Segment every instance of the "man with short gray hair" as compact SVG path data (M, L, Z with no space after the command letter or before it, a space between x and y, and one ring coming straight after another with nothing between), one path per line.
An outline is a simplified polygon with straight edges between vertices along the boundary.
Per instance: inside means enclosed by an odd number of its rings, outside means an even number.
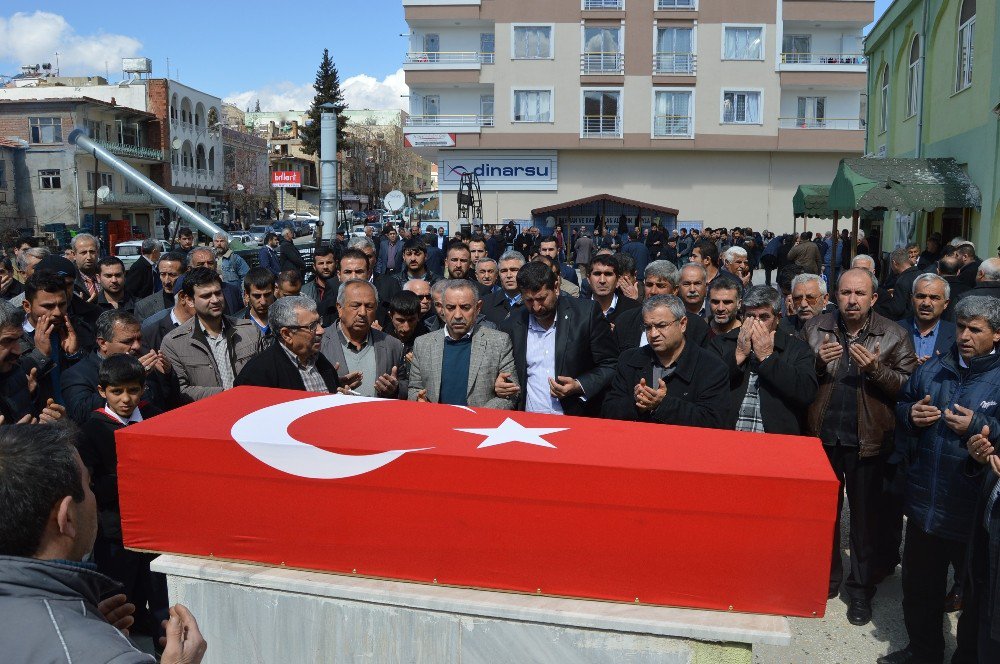
M679 284L679 271L672 261L662 260L651 261L647 266L643 283L644 300L657 295L676 295ZM630 349L647 345L648 341L643 323L641 306L626 310L617 319L613 331L620 352ZM688 316L684 335L687 342L704 347L708 341L708 324L703 318L696 316Z
M821 314L834 312L835 308L829 301L827 285L825 280L820 275L804 273L795 276L791 281L792 288L789 296L788 315L782 318L779 327L779 332L799 336L803 328L808 321Z
M97 263L99 259L99 241L92 235L85 233L79 233L73 239L71 245L74 252L74 258L77 269L77 279L74 288L85 300L94 301L101 290L100 284L97 278Z
M865 254L857 254L852 260L850 267L864 269L875 275L876 268L874 259L872 256Z
M268 309L268 326L277 341L248 361L234 381L234 386L251 385L323 393L337 392L340 384L335 367L320 351L324 331L314 300L304 296L288 296L275 301Z
M140 255L127 271L125 278L125 291L136 300L140 300L150 295L162 287L158 273L157 265L162 248L161 242L153 238L145 238L140 247Z
M224 282L238 287L242 285L243 279L249 271L249 266L244 259L231 249L228 235L220 232L215 234L213 242L218 259L220 273Z
M738 431L800 435L804 429L805 413L818 390L814 355L805 341L778 330L778 322L781 317L781 298L777 290L764 284L748 288L743 298L744 318L741 326L713 339L708 346L727 366L729 378L729 409L727 425Z
M959 300L965 297L972 296L988 296L1000 298L1000 258L995 257L984 260L980 265L976 273L976 282L974 287L963 294Z
M483 300L482 312L488 320L498 325L508 318L513 312L523 307L520 290L517 284L517 275L519 270L525 263L527 259L519 252L510 249L501 255L498 264L498 282L500 289L485 296Z

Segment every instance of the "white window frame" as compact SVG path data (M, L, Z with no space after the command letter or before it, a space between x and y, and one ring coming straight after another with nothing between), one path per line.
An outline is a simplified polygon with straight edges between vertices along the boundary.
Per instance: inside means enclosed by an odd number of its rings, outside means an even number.
M878 104L879 122L878 128L880 135L886 133L888 129L890 111L889 110L889 100L891 88L891 82L889 78L889 68L886 62L881 70L878 80L879 88Z
M735 125L746 126L763 126L766 115L764 110L765 92L763 88L745 87L722 88L720 91L719 104L719 119L720 125L729 126ZM742 93L758 93L759 97L759 106L760 122L740 122L736 121L730 122L725 122L724 117L725 113L724 109L725 95L729 93L737 94Z
M48 191L62 189L61 182L61 169L41 169L38 171L39 183L39 190ZM50 178L49 180L50 184L55 184L59 186L44 186L45 178Z
M765 61L766 55L766 42L767 36L766 34L767 24L762 24L723 23L722 26L722 37L720 49L720 57L722 61L733 62L761 62ZM761 57L756 59L738 59L726 57L726 30L730 28L742 29L751 28L759 28L761 31Z
M621 7L604 7L588 9L586 6L586 0L580 0L581 6L581 11L624 11L626 8L626 0L617 0L621 3Z
M618 50L617 52L621 66L620 70L610 71L594 72L583 74L581 65L581 73L584 75L622 75L624 72L624 55L625 25L623 23L616 27L619 33L618 38ZM581 57L587 55L586 46L586 31L588 28L593 29L614 29L608 26L594 25L589 26L581 22L580 37L580 47Z
M625 133L624 130L624 86L589 86L580 88L579 105L579 130L580 138L623 138ZM585 118L584 110L585 108L585 94L588 92L617 92L619 96L618 101L618 116L620 120L620 125L621 131L619 136L615 137L601 137L585 136L584 128Z
M28 117L29 123L29 143L33 145L54 145L63 143L62 120L61 116L51 116L42 115ZM42 129L51 126L54 140L44 140ZM38 141L33 140L36 128L38 128ZM47 122L40 122L43 120Z
M652 139L661 140L669 139L676 140L690 140L694 138L695 134L696 108L696 91L694 87L662 87L654 86L651 91L651 112L650 135ZM669 135L659 136L655 134L655 130L656 116L655 112L656 106L656 95L660 92L685 92L689 93L690 97L689 107L690 111L690 132L686 135Z
M694 73L690 74L658 74L655 70L655 59L657 54L658 36L659 29L672 28L691 29L691 54L694 59L693 64L694 69L697 70L698 34L698 25L696 22L690 25L658 24L658 21L654 20L652 28L652 51L654 60L653 75L670 76L685 76L694 75Z
M654 11L697 11L698 9L699 0L692 0L692 6L661 8L659 6L659 0L652 0L653 8Z
M525 85L516 85L511 87L510 96L510 121L515 124L554 124L555 120L555 96L553 87ZM550 119L545 121L515 120L515 101L517 92L540 92L547 91L550 95Z
M973 82L975 31L977 13L973 15L969 20L957 27L956 41L957 51L956 55L955 86L955 94L971 87ZM969 36L969 48L968 69L966 73L965 69L966 62L963 57L964 35L968 30ZM964 2L959 2L959 19L961 12Z
M920 103L919 97L921 78L922 74L921 69L921 61L922 43L918 41L922 37L917 33L911 40L910 47L907 51L908 66L907 71L907 100L906 119L916 116ZM918 55L916 62L910 62L914 43L917 43Z
M555 23L512 23L510 35L510 60L521 61L553 60L555 52ZM550 49L550 53L548 57L535 57L529 58L515 56L515 36L517 28L548 28L550 31L550 37L549 41Z

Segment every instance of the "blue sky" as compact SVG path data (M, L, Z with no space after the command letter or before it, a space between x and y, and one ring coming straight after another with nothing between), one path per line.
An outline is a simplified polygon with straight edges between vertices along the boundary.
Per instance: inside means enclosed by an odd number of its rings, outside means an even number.
M104 0L96 5L78 0L66 0L0 8L0 75L16 75L22 63L55 62L57 50L63 75L101 74L108 70L113 81L121 79L120 57L140 56L152 58L155 76L166 75L168 58L171 76L192 87L227 98L244 107L260 98L264 110L303 108L311 98L311 84L324 47L330 49L352 108L405 107L405 87L399 67L406 47L406 26L400 0L329 0L315 4L316 9L304 9L304 3L286 4L253 0L234 2L176 0L164 3ZM892 0L876 0L876 17L890 5Z

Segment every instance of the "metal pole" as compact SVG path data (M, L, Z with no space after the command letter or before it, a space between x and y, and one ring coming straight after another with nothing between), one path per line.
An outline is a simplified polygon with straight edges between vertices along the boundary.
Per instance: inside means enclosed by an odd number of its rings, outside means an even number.
M835 290L837 281L836 249L837 247L839 233L838 229L839 215L839 211L834 210L833 219L832 240L831 255L831 274L828 282Z
M92 218L94 229L95 237L99 235L97 231L98 227L97 222L98 192L100 179L99 174L99 164L96 151L94 153L95 166L94 177L94 193Z
M204 233L212 237L217 233L225 233L218 226L179 200L162 188L137 171L131 166L118 158L90 139L84 129L77 128L72 131L68 138L70 144L76 145L88 151L92 151L98 158L133 184L172 212L195 226Z
M338 197L337 166L337 113L331 104L326 104L326 109L321 115L320 148L320 221L322 225L322 238L332 242L335 236L337 224Z

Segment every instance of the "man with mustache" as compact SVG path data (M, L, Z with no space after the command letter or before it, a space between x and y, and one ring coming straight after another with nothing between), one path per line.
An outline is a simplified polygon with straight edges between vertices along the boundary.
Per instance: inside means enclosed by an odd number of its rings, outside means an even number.
M837 509L829 590L830 599L838 594L843 574L840 552L840 517L845 484L850 508L850 570L845 583L848 601L847 619L854 625L864 625L871 621L871 601L879 578L886 573L885 558L879 550L883 537L880 529L885 500L883 485L886 460L893 449L895 422L895 403L901 388L917 365L911 337L902 327L872 311L877 298L877 278L865 270L851 269L841 273L836 292L838 311L814 317L804 328L803 337L815 352L819 389L807 412L806 435L820 438L833 470L841 482Z

